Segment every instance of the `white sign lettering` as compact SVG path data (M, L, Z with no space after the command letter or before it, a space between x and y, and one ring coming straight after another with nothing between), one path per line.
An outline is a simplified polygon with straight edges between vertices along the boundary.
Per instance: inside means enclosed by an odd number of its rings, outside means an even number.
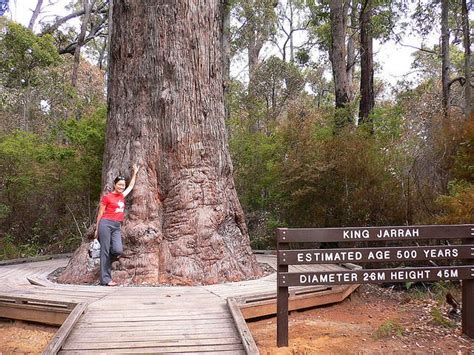
M365 229L363 230L347 230L343 231L343 239L368 239L369 237L369 230Z
M402 238L419 237L419 229L415 228L411 229L403 229L399 228L401 229L384 229L380 230L378 234L376 235L378 239L385 238Z

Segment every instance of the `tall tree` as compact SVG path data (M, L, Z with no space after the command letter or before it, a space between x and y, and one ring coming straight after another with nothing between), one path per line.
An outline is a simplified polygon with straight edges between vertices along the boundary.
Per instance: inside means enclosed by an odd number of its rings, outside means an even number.
M246 49L247 53L249 79L247 100L246 104L250 120L249 128L253 131L258 131L261 125L258 110L258 103L256 99L256 93L258 84L255 80L256 71L260 62L260 53L264 45L273 34L277 17L275 12L275 8L278 3L273 0L240 0L235 3L234 13L236 18L241 25L238 29L234 31L234 46L238 49Z
M223 2L216 0L185 0L177 2L140 0L114 3L112 11L112 27L110 49L108 100L109 105L102 182L104 191L110 190L112 181L116 175L128 172L132 163L137 162L142 168L128 205L128 216L122 228L126 257L116 267L115 278L122 283L163 283L180 284L211 283L240 280L261 275L261 271L251 251L243 213L235 191L224 120L222 45ZM87 242L77 250L60 279L65 282L85 282L94 280L94 271L86 269Z
M360 14L360 32L361 70L360 93L361 98L360 102L359 117L359 123L368 123L370 126L369 116L373 109L375 104L374 89L374 78L373 55L373 39L371 26L372 10L372 0L364 0L362 3L362 8Z
M465 102L464 107L464 111L465 117L470 117L472 109L471 71L471 43L470 36L469 15L469 11L468 7L467 0L461 0L462 12L463 41L464 49L464 74L465 78L464 91L464 98ZM469 4L472 6L472 3Z
M252 81L252 77L259 62L259 54L265 43L270 37L274 30L276 19L275 6L278 4L273 0L240 0L235 2L233 14L241 26L234 30L234 45L237 49L241 49L245 48L247 51L249 71L249 81Z
M449 0L441 0L441 46L442 68L441 74L442 86L442 104L444 117L447 118L449 110L449 67L450 63L449 54L449 37L450 37L448 25L449 7Z
M301 0L288 0L279 4L278 9L278 31L274 43L278 48L282 56L283 61L287 61L294 62L299 50L305 51L308 41L296 45L295 36L298 32L303 33L303 35L299 35L301 43L301 37L304 38L304 33L307 31L311 21L308 17L309 13L305 11L307 5ZM289 50L289 58L287 56Z
M351 12L349 18L350 23L348 25L349 33L348 31L347 48L347 67L346 65L347 78L349 85L349 99L351 102L354 98L353 80L354 76L355 68L357 62L356 55L356 51L354 39L356 35L357 31L356 29L358 25L357 14L357 1L352 1L350 8Z
M346 55L346 30L348 7L349 1L331 0L329 2L330 9L331 31L331 45L329 53L331 62L335 87L336 104L336 108L344 108L349 103L350 91L346 68L347 68Z

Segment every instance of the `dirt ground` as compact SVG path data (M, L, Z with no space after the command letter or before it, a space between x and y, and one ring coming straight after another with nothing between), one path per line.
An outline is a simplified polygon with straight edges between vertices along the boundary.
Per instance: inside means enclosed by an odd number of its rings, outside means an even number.
M52 339L58 328L53 326L49 326L33 323L29 323L17 321L5 320L0 319L0 354L16 354L20 353L37 354L41 354L43 350L51 339Z
M341 303L298 312L292 312L289 317L289 347L276 348L276 317L247 323L262 355L273 354L422 354L474 354L474 341L461 335L461 316L447 316L451 308L445 301L444 294L440 295L429 291L398 291L373 285L363 285L347 299ZM459 292L452 290L453 295L459 296Z

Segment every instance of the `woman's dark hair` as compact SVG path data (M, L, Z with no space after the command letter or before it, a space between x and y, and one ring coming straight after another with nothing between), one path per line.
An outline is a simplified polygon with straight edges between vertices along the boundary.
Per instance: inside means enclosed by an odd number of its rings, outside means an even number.
M117 176L114 180L114 185L120 181L122 180L126 182L126 180L124 176L121 175Z

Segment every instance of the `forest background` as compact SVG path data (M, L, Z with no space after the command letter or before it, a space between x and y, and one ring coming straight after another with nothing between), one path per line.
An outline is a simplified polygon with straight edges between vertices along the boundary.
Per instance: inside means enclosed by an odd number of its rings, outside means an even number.
M224 39L226 82L226 121L237 189L247 220L253 249L274 248L275 227L326 227L447 223L474 223L474 121L472 113L471 8L473 4L465 0L354 0L350 1L272 0L234 0L225 2ZM65 8L67 15L56 16L47 11L58 1L38 0L36 8L32 9L28 28L9 20L8 13L0 18L0 259L74 251L94 222L101 188L101 176L107 108L106 85L109 3L102 0L69 1ZM407 37L418 35L422 42L434 33L441 33L438 45L421 45L413 54L410 74L395 83L387 83L382 68L374 59L373 41L377 41L382 47L391 41L402 44ZM0 0L0 13L7 9L8 1Z

